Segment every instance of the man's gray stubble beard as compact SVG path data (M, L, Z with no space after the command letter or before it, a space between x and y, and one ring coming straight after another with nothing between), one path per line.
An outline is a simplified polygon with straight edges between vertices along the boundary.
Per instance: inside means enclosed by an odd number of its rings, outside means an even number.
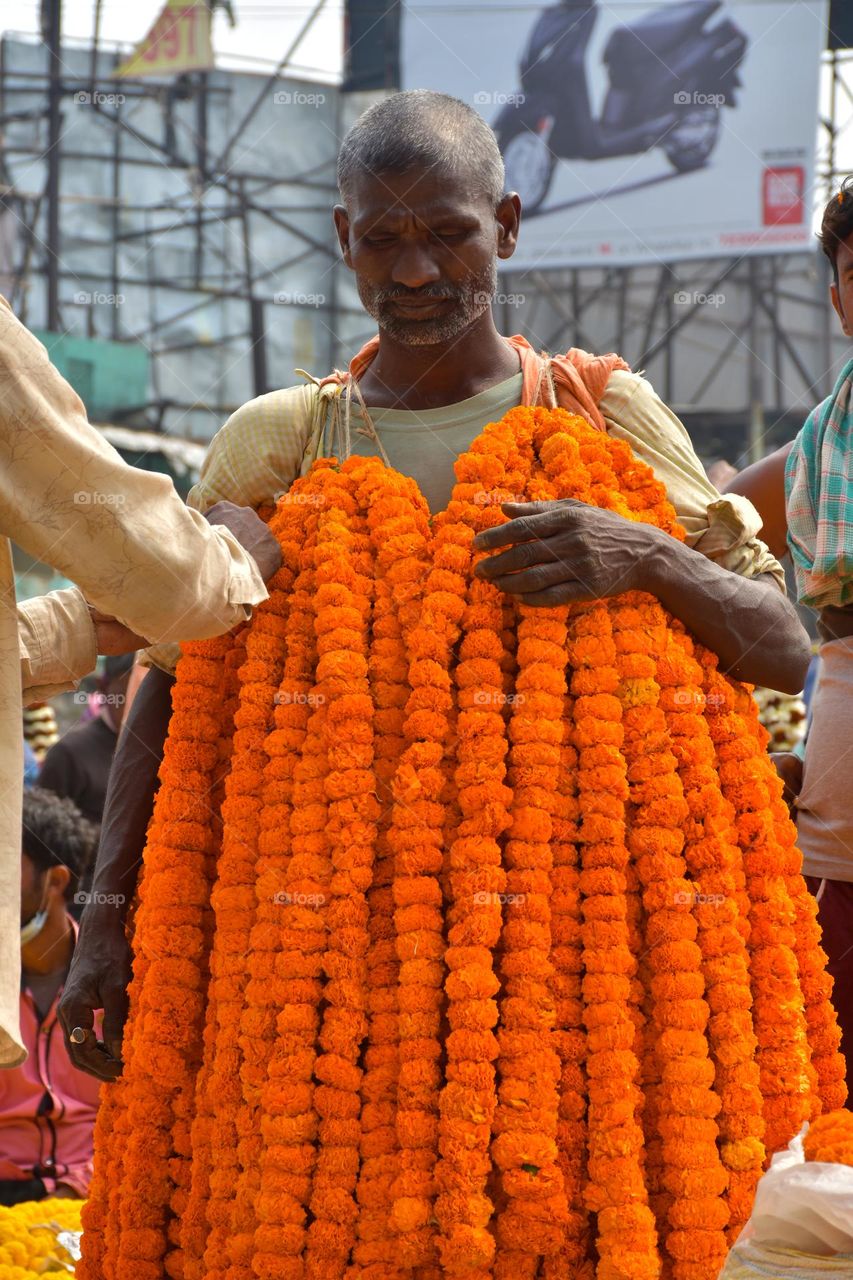
M357 278L357 286L361 302L367 312L379 325L380 330L403 345L414 346L438 345L450 342L479 319L490 306L497 289L497 262L493 259L481 275L473 275L457 289L457 306L447 315L428 321L406 320L390 312L390 303L396 298L394 292L376 288Z

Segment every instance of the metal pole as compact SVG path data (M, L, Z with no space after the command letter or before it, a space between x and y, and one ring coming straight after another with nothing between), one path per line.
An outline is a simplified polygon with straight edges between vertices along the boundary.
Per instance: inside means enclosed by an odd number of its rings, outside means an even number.
M749 258L749 291L748 295L751 321L750 328L748 375L748 391L750 404L748 434L748 457L750 464L759 461L764 455L764 437L765 425L762 398L761 373L759 357L757 349L759 337L758 312L759 284L757 276L757 264L755 258Z
M61 106L61 0L42 0L42 22L48 62L48 140L47 159L48 167L46 188L47 204L46 214L47 278L47 328L56 332L60 329L59 312L59 217Z

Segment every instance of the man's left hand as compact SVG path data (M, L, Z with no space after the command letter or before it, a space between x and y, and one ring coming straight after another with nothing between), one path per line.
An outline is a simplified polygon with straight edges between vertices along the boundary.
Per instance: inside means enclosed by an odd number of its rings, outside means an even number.
M501 505L510 522L479 533L473 542L475 551L495 551L506 546L510 548L480 561L475 572L503 591L518 597L521 604L548 607L607 598L631 590L652 590L651 568L668 535L654 527L572 499Z
M116 619L97 610L90 603L89 610L96 634L97 651L99 655L114 656L123 654L147 647L149 641L135 633Z

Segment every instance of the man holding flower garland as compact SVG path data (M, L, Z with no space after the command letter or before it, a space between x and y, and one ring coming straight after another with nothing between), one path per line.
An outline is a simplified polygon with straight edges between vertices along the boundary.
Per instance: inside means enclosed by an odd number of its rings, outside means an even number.
M356 276L360 299L380 330L344 370L257 398L235 412L215 438L189 503L202 511L222 499L259 507L281 496L319 455L378 455L417 482L433 512L447 505L454 480L453 463L485 427L517 404L558 404L627 442L663 484L688 537L684 545L653 527L571 501L506 505L509 522L478 536L478 548L494 552L477 571L525 604L545 606L607 597L631 589L651 592L721 659L721 668L738 678L791 692L801 689L810 657L807 637L784 593L782 569L757 535L762 522L748 500L721 497L708 481L683 427L644 380L615 355L595 356L578 350L544 359L521 337L501 337L492 318L498 259L509 259L516 246L521 210L519 196L504 191L503 162L493 133L472 107L439 93L413 91L394 95L366 111L346 137L337 163L341 200L333 214L344 260ZM158 667L143 682L113 766L94 885L95 894L132 900L170 711L169 693L176 654L162 649L150 653ZM87 910L60 1012L76 1064L107 1081L119 1075L130 956L120 911L96 906ZM93 1033L94 1010L104 1008L104 1041Z

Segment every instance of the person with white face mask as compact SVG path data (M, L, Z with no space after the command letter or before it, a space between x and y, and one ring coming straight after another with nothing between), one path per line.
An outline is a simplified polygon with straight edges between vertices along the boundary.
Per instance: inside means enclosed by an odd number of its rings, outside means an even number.
M74 949L78 926L68 910L69 900L79 898L78 879L89 859L95 830L71 801L36 787L25 792L23 800L20 938L22 974L20 1001L20 1021L28 1058L21 1066L0 1072L0 1204L9 1205L50 1196L86 1197L91 1173L93 1131L99 1092L95 1081L70 1063L56 1016L56 1009Z

